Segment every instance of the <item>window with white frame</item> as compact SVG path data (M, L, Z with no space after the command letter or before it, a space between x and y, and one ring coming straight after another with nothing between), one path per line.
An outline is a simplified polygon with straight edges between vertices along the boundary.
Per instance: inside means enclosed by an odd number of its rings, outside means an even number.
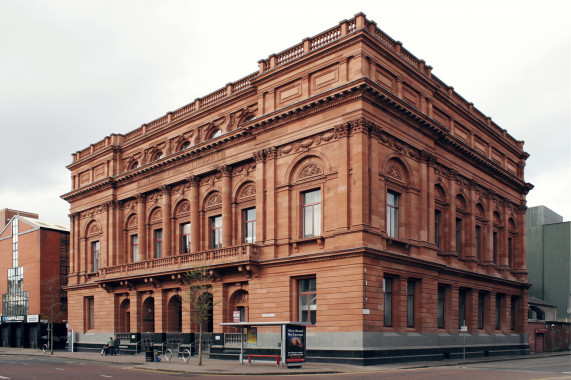
M243 211L243 223L244 239L244 243L251 244L256 242L256 208L249 208L244 210Z
M387 209L387 216L386 214L387 222L387 233L389 237L398 238L399 214L399 199L400 195L393 191L389 190L387 193L387 199L386 203Z
M320 188L315 190L307 191L302 193L302 219L303 237L307 238L321 235L321 192Z
M316 278L309 278L307 279L300 279L297 281L298 287L299 313L299 321L311 323L312 325L316 325L316 312L317 308L316 293Z
M91 272L97 272L99 268L100 260L100 242L98 241L95 241L91 242Z

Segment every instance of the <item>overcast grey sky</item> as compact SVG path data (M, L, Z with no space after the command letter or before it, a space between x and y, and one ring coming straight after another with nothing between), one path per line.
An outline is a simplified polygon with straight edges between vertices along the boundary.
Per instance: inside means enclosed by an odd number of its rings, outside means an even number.
M56 222L68 222L69 205L59 197L70 190L70 172L64 167L71 163L71 154L83 149L113 133L126 133L160 116L256 71L257 61L292 46L361 12L416 56L431 65L436 75L517 139L525 141L525 150L531 155L526 165L526 180L536 186L528 196L528 206L544 205L571 220L570 29L571 0L516 1L498 0L457 1L357 1L180 1L0 0L0 161L2 165L0 188L0 207L40 213L40 218Z

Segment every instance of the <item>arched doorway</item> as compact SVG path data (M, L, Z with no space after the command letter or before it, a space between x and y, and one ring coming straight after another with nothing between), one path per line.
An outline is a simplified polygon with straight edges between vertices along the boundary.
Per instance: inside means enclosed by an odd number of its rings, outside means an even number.
M231 295L229 305L231 314L228 321L233 322L248 322L248 305L249 295L247 291L242 289L237 290Z
M130 300L128 299L124 299L121 303L119 309L119 321L117 329L118 332L130 332Z
M155 332L154 323L154 297L148 297L143 303L141 313L142 322L141 324L142 332Z
M175 295L169 299L167 310L167 332L182 332L182 299L180 295Z

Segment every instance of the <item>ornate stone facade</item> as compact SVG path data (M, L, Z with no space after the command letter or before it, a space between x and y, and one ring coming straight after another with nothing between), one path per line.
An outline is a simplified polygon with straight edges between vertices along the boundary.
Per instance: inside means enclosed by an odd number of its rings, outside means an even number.
M474 355L489 351L526 353L527 283L525 256L525 196L532 186L524 181L523 170L527 156L522 145L436 77L428 67L359 13L352 19L260 63L259 71L127 134L114 134L74 155L70 166L73 189L62 197L72 204L72 259L69 284L70 327L79 332L78 346L88 347L95 337L117 332L166 334L176 332L187 334L197 331L184 297L183 273L196 266L208 267L214 311L207 327L215 333L232 333L219 323L232 322L238 310L241 318L254 322L308 320L308 355L338 360L352 350L354 363L371 364L390 360L396 349L409 357L438 358L456 356L461 337L458 329L465 321L469 332L467 344ZM272 329L258 333L258 347L275 347ZM101 249L99 267L92 271L90 246L99 241Z

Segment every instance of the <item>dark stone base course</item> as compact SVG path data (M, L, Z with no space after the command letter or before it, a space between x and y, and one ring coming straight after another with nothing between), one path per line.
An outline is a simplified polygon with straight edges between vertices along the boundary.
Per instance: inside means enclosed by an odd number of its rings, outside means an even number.
M429 361L438 361L450 359L463 359L463 347L452 347L398 349L353 351L331 350L307 350L306 357L306 362L346 364L364 366L371 365ZM472 358L517 355L530 355L529 344L515 344L513 345L483 346L467 346L465 354L466 358ZM210 350L209 358L225 360L239 360L240 349L232 348L227 348L212 346ZM248 348L244 350L244 361L248 354L279 355L280 349L256 349Z

